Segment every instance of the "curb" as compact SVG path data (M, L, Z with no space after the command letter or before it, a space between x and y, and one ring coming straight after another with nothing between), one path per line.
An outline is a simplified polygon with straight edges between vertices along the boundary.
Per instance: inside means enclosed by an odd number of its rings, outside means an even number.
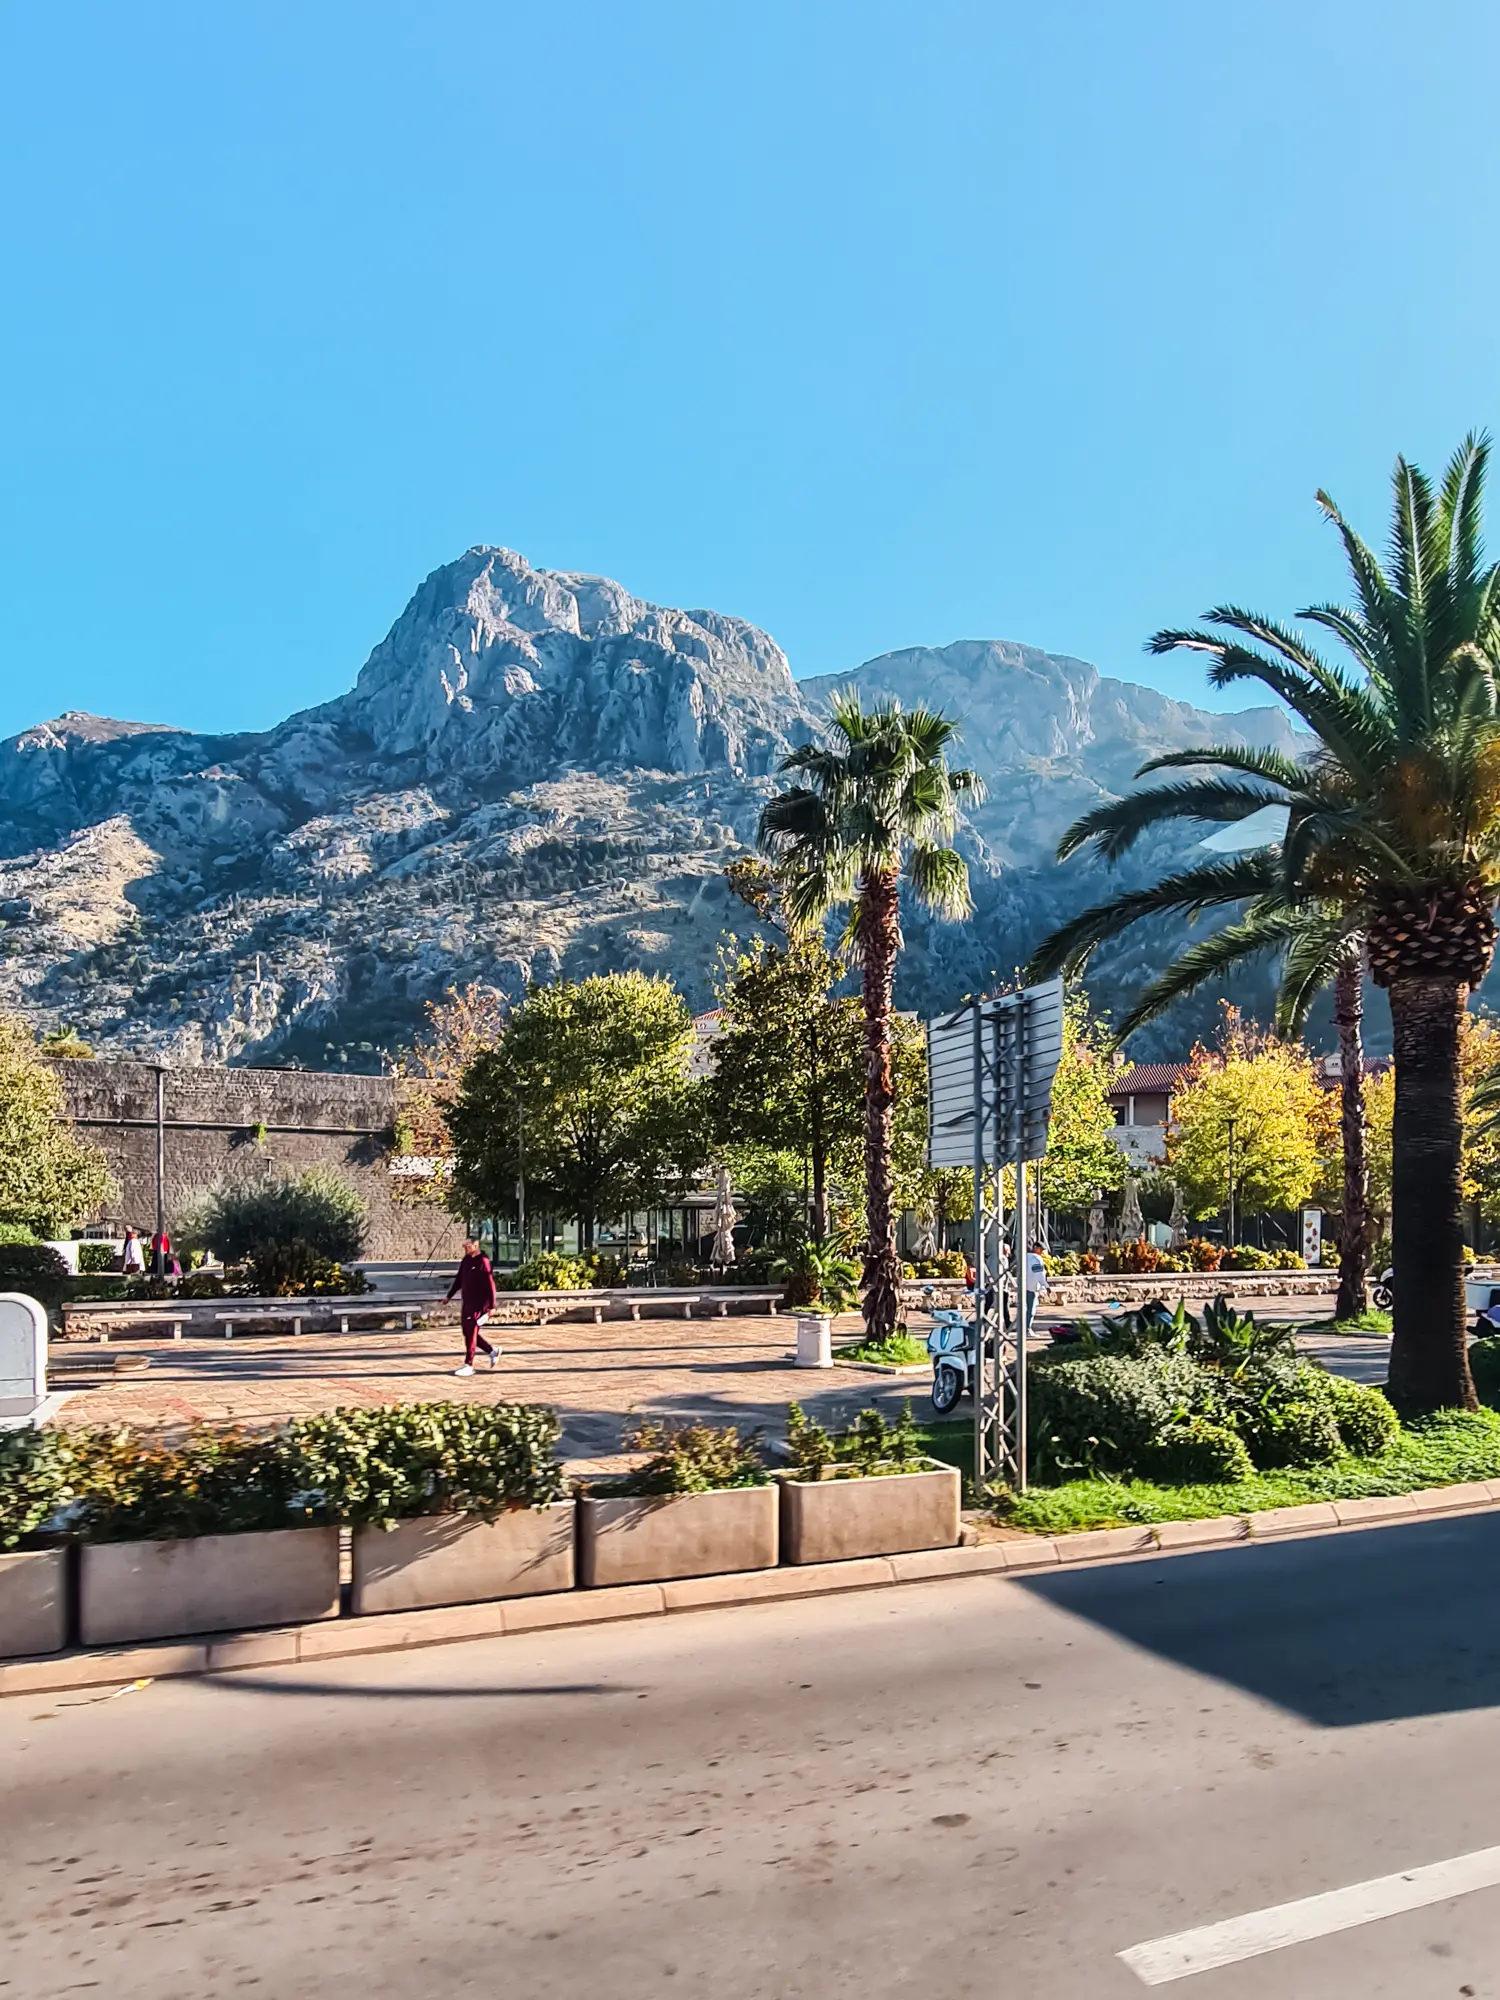
M972 1576L1017 1574L1346 1531L1500 1507L1500 1479L1404 1494L1305 1504L1254 1513L987 1543L836 1562L525 1597L425 1610L333 1619L300 1626L170 1640L124 1648L79 1650L0 1663L0 1696L54 1692L158 1678L208 1675L695 1611Z

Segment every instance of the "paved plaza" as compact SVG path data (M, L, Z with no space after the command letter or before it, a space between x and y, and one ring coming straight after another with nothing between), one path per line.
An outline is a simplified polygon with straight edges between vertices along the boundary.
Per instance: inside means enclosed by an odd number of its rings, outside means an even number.
M482 1361L472 1379L453 1376L463 1352L457 1326L336 1332L122 1340L106 1345L54 1345L52 1387L67 1397L57 1419L61 1423L118 1423L155 1429L206 1421L265 1425L340 1406L372 1406L424 1400L537 1403L557 1409L562 1419L562 1453L572 1463L593 1463L618 1453L622 1427L633 1412L781 1428L788 1402L796 1399L824 1419L849 1417L871 1403L893 1411L909 1397L920 1416L929 1410L927 1370L901 1376L842 1364L829 1371L800 1370L793 1363L794 1326L789 1316L744 1317L508 1325L495 1330L505 1349L493 1372ZM1307 1336L1303 1345L1338 1371L1376 1382L1385 1377L1386 1341ZM852 1313L836 1322L835 1343L857 1339L862 1322ZM1331 1301L1311 1298L1293 1307L1303 1318L1327 1317Z

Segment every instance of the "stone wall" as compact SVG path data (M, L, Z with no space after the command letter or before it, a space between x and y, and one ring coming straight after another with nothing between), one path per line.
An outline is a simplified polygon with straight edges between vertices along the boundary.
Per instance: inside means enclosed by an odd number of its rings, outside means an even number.
M267 1069L194 1066L164 1071L165 1203L170 1233L189 1203L217 1183L298 1172L313 1166L333 1169L349 1181L365 1201L369 1219L364 1255L377 1260L448 1259L458 1252L461 1228L436 1207L396 1203L388 1163L396 1110L396 1081L388 1077ZM82 1135L103 1148L123 1193L107 1219L150 1233L154 1227L156 1194L156 1070L139 1061L59 1061L69 1115Z

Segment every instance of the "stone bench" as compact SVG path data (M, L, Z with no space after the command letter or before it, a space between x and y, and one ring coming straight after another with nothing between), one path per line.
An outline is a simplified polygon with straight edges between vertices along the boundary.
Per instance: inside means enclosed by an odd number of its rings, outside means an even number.
M171 1337L175 1342L182 1339L184 1326L192 1321L192 1309L135 1310L125 1303L100 1302L82 1302L78 1305L63 1308L63 1332L65 1340L85 1339L108 1345L112 1334L133 1334L137 1331L165 1325L171 1327ZM98 1310L89 1312L83 1322L88 1330L80 1333L74 1330L84 1303L107 1308L113 1303L113 1318Z

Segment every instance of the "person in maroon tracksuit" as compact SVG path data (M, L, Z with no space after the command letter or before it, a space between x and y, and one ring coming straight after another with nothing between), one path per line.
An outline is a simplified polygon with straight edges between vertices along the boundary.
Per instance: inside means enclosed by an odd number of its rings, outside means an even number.
M495 1306L496 1292L491 1265L477 1239L469 1238L464 1241L462 1261L446 1296L450 1301L456 1293L460 1296L462 1328L465 1341L465 1362L453 1372L461 1377L473 1375L476 1346L488 1356L491 1369L495 1368L498 1351L480 1332L481 1324Z

